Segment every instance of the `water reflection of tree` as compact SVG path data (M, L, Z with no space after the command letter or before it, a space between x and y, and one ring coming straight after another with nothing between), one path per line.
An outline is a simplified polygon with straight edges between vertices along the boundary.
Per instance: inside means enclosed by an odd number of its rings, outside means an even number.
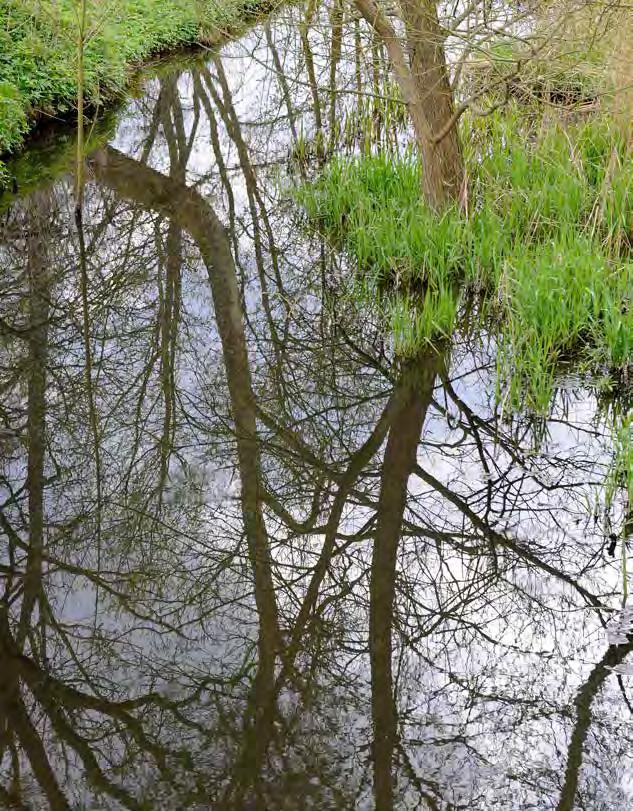
M600 489L607 457L600 440L561 412L547 423L552 434L586 438L576 449L559 447L527 418L505 421L487 393L489 357L453 344L406 363L392 357L379 329L349 302L334 297L326 278L344 273L324 247L300 240L287 203L271 195L266 166L287 158L289 142L275 139L289 116L299 133L315 89L323 105L315 125L331 129L332 103L323 90L295 83L292 59L282 82L275 29L252 42L275 69L265 73L256 108L268 125L245 126L245 103L230 60L214 59L203 70L162 78L139 106L144 141L93 155L86 225L90 328L102 455L102 558L98 566L94 548L96 491L86 398L80 298L76 286L76 241L67 219L66 187L16 207L5 225L10 294L2 300L4 406L1 526L10 543L2 570L5 589L1 621L3 802L37 807L34 780L52 808L73 807L81 785L122 807L306 807L352 807L373 797L376 807L486 807L491 790L505 807L550 802L564 782L562 804L577 795L591 808L592 787L581 779L593 767L622 805L606 771L629 741L610 737L611 716L595 712L593 733L605 741L581 768L581 752L607 670L628 651L610 649L583 686L567 672L578 656L601 657L581 636L595 630L614 585L585 501ZM358 27L347 20L334 80L358 91L356 66L345 61ZM281 32L304 65L310 50L314 71L322 59L305 27ZM568 756L561 749L574 695L578 711ZM549 764L528 752L543 740ZM19 240L30 234L25 274ZM97 586L102 597L95 617L93 596Z

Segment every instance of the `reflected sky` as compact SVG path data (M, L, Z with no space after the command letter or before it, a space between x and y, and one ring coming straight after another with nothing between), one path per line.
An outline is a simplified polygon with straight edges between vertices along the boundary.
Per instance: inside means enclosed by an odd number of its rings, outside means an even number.
M0 219L0 590L0 801L6 808L97 809L629 809L632 801L630 617L621 611L626 504L612 476L614 451L609 412L591 390L565 377L547 418L507 413L495 397L495 350L487 336L457 335L406 360L396 356L379 314L353 301L347 259L308 228L291 190L333 152L404 143L406 136L383 112L391 91L383 54L357 21L335 8L289 8L223 50L162 65L121 113L115 130L90 157L83 224L74 223L71 173L10 202Z

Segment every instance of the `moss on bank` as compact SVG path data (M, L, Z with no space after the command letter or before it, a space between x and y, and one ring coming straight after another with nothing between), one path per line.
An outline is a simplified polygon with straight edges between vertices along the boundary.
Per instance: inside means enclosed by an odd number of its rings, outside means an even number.
M400 351L411 352L440 334L449 335L461 324L466 311L477 312L476 326L493 335L498 343L500 396L517 405L526 395L530 405L540 412L548 407L560 363L573 359L577 369L614 373L626 368L633 356L633 163L628 136L605 117L574 125L540 122L528 131L519 114L505 113L469 124L467 167L471 191L468 213L453 208L438 217L423 204L420 195L420 166L417 159L381 154L348 161L333 160L314 184L304 187L299 196L308 213L332 239L345 247L358 268L356 292L380 296Z
M18 148L34 122L43 116L72 115L77 95L76 59L78 0L0 0L0 156ZM157 52L199 42L216 43L257 12L264 4L248 0L88 0L88 39L85 50L86 100L92 106L105 102L121 94L126 88L135 67Z

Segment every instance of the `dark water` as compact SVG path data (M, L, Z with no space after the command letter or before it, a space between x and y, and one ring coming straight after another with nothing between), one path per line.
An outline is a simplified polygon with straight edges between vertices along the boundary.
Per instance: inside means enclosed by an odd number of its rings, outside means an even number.
M608 412L591 391L564 382L548 419L508 414L495 402L495 351L483 340L455 338L405 361L396 358L378 317L350 297L344 261L305 226L288 190L315 166L301 161L345 140L349 150L360 148L358 93L375 92L381 78L353 53L360 31L346 22L339 59L336 26L301 26L305 11L295 7L207 60L159 70L90 159L83 227L74 223L71 173L48 172L1 213L0 340L0 804L13 809L630 809L633 803L632 696L628 659L633 643L622 607L622 497L610 474L614 454ZM374 135L389 139L377 103L370 116Z

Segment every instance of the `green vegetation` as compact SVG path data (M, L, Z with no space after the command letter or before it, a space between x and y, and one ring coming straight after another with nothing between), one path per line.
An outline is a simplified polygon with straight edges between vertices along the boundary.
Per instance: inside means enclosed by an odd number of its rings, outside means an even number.
M606 484L605 503L610 508L617 494L624 491L626 497L627 511L627 532L628 536L633 530L633 487L633 415L627 414L614 421L614 458L611 472Z
M0 155L19 147L33 122L43 115L72 114L76 107L77 91L77 40L79 3L75 0L0 0ZM201 41L209 43L217 42L227 32L235 29L246 16L253 13L259 5L253 0L88 0L85 54L85 96L87 105L94 106L120 95L128 84L134 67L150 56L162 50Z
M498 343L499 395L512 407L525 399L538 412L547 409L561 364L573 360L580 370L616 373L630 363L633 345L633 167L627 134L604 116L565 126L560 119L527 123L519 108L467 123L469 151L466 160L471 195L465 212L455 206L439 216L428 210L420 196L420 164L413 155L403 158L384 153L348 160L334 159L315 183L305 186L298 194L310 217L337 243L343 245L358 267L355 292L380 298L401 352L410 352L439 335L451 335L456 328L486 330Z
M623 606L627 603L629 584L627 543L633 534L633 414L618 414L613 423L614 454L611 469L606 482L605 493L605 499L606 513L609 514L618 496L623 497L625 511L621 536L621 567Z

